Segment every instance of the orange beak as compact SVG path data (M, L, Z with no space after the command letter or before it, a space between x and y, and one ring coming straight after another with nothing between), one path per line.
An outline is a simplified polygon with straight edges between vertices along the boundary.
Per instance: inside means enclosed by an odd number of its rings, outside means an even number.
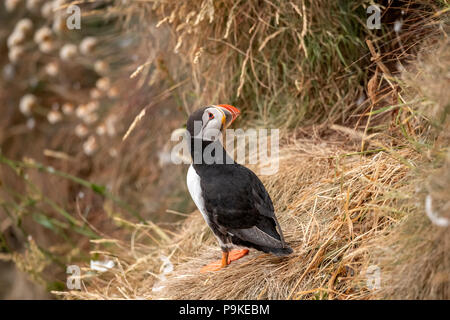
M229 122L228 119L228 115L227 118L227 126L229 126L240 114L241 113L239 109L238 109L233 106L225 104L220 104L216 106L218 106L223 109L223 110L226 114L231 116L231 120Z

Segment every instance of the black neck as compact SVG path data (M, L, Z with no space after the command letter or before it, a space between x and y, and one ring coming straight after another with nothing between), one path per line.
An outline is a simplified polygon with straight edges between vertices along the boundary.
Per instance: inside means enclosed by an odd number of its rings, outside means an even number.
M190 137L190 151L194 166L212 165L223 164L231 164L235 163L231 157L227 153L222 144L220 140L212 141L206 141L196 138Z

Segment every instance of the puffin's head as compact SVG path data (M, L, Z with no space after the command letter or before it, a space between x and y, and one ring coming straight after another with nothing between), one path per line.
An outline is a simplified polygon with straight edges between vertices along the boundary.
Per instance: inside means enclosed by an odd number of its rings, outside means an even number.
M222 105L212 105L198 109L189 116L187 123L187 130L192 137L200 138L205 141L212 141L217 140L220 136L222 131L228 127L237 117L241 113L238 109L230 105L220 104Z

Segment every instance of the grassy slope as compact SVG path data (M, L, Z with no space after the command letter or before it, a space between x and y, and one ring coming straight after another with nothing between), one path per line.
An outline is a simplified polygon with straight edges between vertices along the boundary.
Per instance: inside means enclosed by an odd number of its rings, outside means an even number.
M276 175L262 178L272 198L287 240L296 252L288 258L279 258L255 252L215 274L199 274L199 268L219 256L219 250L212 235L197 211L177 227L175 234L155 226L136 228L136 239L157 231L161 237L158 245L133 245L131 254L121 250L117 260L121 267L100 279L94 279L86 291L65 293L68 298L233 299L292 299L431 298L449 299L448 277L449 271L448 247L449 237L445 227L439 226L426 216L425 199L428 194L435 199L433 210L444 219L448 219L448 154L448 113L447 72L450 64L445 33L428 30L434 39L416 46L404 56L389 52L378 42L372 56L381 49L383 60L377 61L375 75L365 69L368 98L365 117L358 113L361 109L335 106L336 110L326 110L327 100L322 100L322 94L309 90L306 99L317 98L313 101L326 109L322 111L333 123L341 118L346 126L326 125L287 131L280 155L280 170ZM256 85L258 73L246 68L246 59L256 58L248 54L254 49L240 50L242 59L232 82L243 86L222 88L218 91L205 90L197 96L199 102L213 94L233 96L233 90L237 90L237 102L244 104L245 117L254 115L253 125L266 122L268 100L284 110L275 112L280 118L268 117L273 121L288 117L288 125L300 120L310 111L299 109L300 98L293 104L277 99L281 96ZM407 65L407 71L385 80L393 57ZM367 281L374 267L380 268L381 290L372 290ZM414 31L419 34L424 31L414 19L412 25L404 25L406 42ZM356 80L335 66L330 69L342 74L342 82L352 87ZM340 46L325 47L320 48L334 58ZM254 31L260 39L259 48L275 39L275 35L268 40ZM304 78L315 78L308 66L303 66ZM328 10L310 8L317 19ZM356 124L347 117L351 114L360 116ZM221 30L203 30L207 34L221 34ZM201 42L204 38L197 34L190 41ZM283 93L286 89L279 81L274 84ZM254 9L249 3L242 11L248 13ZM258 96L250 93L253 87L259 87ZM293 119L286 115L293 112L300 117ZM211 26L220 28L229 24L218 23ZM333 94L323 93L324 97L332 99ZM321 82L310 81L321 88ZM235 15L239 7L230 9ZM171 22L177 24L176 15ZM210 68L207 64L197 68ZM379 78L384 71L385 78Z

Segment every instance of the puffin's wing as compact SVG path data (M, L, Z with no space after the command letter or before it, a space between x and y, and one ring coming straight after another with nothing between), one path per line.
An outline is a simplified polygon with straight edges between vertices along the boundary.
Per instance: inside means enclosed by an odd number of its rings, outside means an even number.
M212 213L212 219L218 226L221 231L225 233L229 233L245 241L261 246L277 248L281 248L285 246L284 240L282 234L281 229L275 216L272 202L262 183L254 173L245 167L239 165L227 166L226 172L220 177L201 187L207 193L205 205L208 211Z

